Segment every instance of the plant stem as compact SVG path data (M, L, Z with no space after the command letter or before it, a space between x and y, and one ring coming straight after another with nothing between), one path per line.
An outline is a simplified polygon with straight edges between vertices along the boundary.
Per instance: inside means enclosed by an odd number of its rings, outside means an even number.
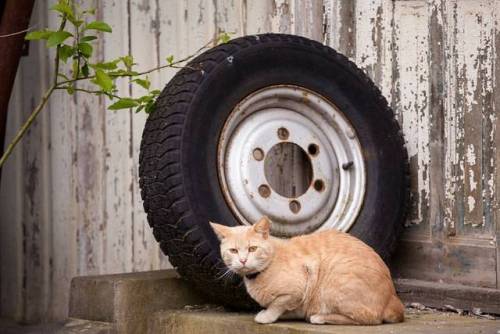
M5 162L9 157L15 147L25 134L32 124L40 112L42 111L51 95L57 87L58 83L58 76L60 63L59 54L60 45L57 45L55 52L54 63L55 63L53 84L49 88L43 95L41 100L32 112L29 117L15 135L14 139L10 142L5 151L0 159L0 169ZM64 30L67 20L66 15L63 15L58 31Z
M45 93L39 103L36 107L32 112L29 117L18 131L13 140L8 145L6 150L0 159L0 167L2 167L5 162L11 154L13 150L17 144L22 138L30 127L40 112L42 111L51 95L55 89L55 87L53 84Z
M183 68L189 66L183 66L181 67L176 65L183 63L195 57L202 51L207 48L214 43L215 39L213 39L201 47L194 53L181 59L171 63L153 68L133 75L129 74L111 75L113 78L126 77L137 76L141 76L147 74L166 68ZM83 80L94 79L95 75L87 76L59 82L59 84L70 84L79 81Z
M55 60L55 67L54 71L53 88L58 84L58 77L60 61L59 57L60 45L57 45L56 49ZM58 31L60 31L64 30L67 20L66 16L65 14L62 18L61 24L60 25Z
M72 87L74 88L72 88L69 86L63 86L57 85L59 86L54 87L54 89L59 90L66 90L71 88L76 92L82 92L90 94L101 95L105 95L109 97L118 98L116 99L121 99L123 98L119 96L111 93L103 93L102 91L98 90L91 90L80 88Z

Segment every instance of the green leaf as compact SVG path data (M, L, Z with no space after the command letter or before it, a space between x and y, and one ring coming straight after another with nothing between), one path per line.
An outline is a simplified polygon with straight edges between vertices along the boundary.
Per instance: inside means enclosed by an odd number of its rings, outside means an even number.
M67 3L60 1L60 2L52 6L50 9L58 12L62 14L68 15L66 16L68 17L74 17L74 14L72 8Z
M113 104L108 107L109 110L115 110L132 108L140 105L139 104L139 103L133 99L129 98L122 98Z
M85 10L81 13L86 14L94 15L96 12L96 8L90 8L86 10Z
M108 62L104 62L92 64L90 64L91 67L95 69L112 70L116 69L117 67L117 63L121 60L117 59L119 60L115 60Z
M145 107L145 112L148 114L152 113L154 110L154 104L155 106L154 100L152 100L148 102Z
M43 30L39 31L33 31L26 34L25 39L28 40L35 40L48 39L54 32L55 31L47 30Z
M135 82L145 89L149 90L151 83L148 78L144 79L140 79L138 78L133 80L133 82Z
M153 97L149 95L146 95L142 96L136 99L141 103L146 103L152 100L153 98Z
M52 33L48 39L47 43L47 47L54 47L58 45L63 43L65 40L71 36L73 36L72 34L66 31L57 31L53 33Z
M86 77L89 76L89 67L87 63L86 63L82 66L81 70L82 74Z
M91 57L93 51L93 47L88 43L83 42L78 44L78 48L80 52L83 56L87 58Z
M150 94L154 96L158 96L161 92L160 90L152 90L151 92L150 90Z
M72 65L72 70L74 79L75 77L76 79L79 71L78 64L78 63L77 59L74 59Z
M82 43L83 42L87 42L97 39L97 36L85 36L80 39Z
M168 64L171 65L172 65L173 61L174 61L174 57L173 55L169 55L166 59Z
M79 20L72 18L68 18L72 24L73 23L76 27L80 27L85 21L81 20Z
M134 65L135 65L133 58L131 55L126 55L128 56L121 57L120 59L123 63L127 69L129 69Z
M88 30L96 30L106 32L110 32L111 34L112 30L111 28L107 23L100 21L94 21L86 25L85 29Z
M69 95L73 95L75 91L73 86L68 86L67 89L66 89Z
M98 69L94 72L96 73L96 77L94 81L97 85L101 87L103 91L108 92L112 90L113 88L113 82L109 75L107 74L103 71L99 69Z
M222 43L227 43L231 38L231 36L226 32L222 32L219 36L219 42Z
M138 113L145 108L145 105L140 105L135 111L135 113Z
M68 45L61 45L59 48L59 57L62 61L66 63L68 58L70 58L74 53L74 48Z

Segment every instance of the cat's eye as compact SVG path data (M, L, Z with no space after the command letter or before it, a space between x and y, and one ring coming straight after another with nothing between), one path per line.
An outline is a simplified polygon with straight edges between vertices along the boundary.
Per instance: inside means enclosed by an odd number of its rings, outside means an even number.
M257 246L252 246L248 248L248 251L251 252L255 252L257 250Z
M238 250L235 248L230 248L229 251L234 254L238 253Z

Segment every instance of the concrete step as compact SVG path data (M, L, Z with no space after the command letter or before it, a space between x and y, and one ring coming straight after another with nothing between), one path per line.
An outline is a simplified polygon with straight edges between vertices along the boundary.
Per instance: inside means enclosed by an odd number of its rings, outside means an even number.
M196 333L211 334L304 334L323 333L356 334L370 333L381 334L397 333L414 334L440 333L469 334L473 333L500 334L500 323L493 320L480 319L469 316L460 316L456 314L431 311L408 310L406 314L406 321L398 324L387 324L376 326L345 326L323 325L313 325L302 322L278 322L274 324L264 325L255 323L253 319L254 314L232 313L209 309L200 311L165 311L156 313L151 319L147 334L192 334Z
M205 333L238 333L235 328L242 333L252 333L257 330L265 333L280 329L284 333L321 333L326 327L311 326L304 323L289 324L285 323L269 326L259 326L253 323L253 316L230 313L217 313L212 309L206 312L171 312L171 310L197 309L196 305L204 305L207 301L199 295L173 270L96 276L77 277L72 280L70 298L69 322L61 329L61 333L86 333L91 334L116 333L120 334L151 333L178 333L197 333L196 328ZM405 303L417 302L429 306L441 308L448 304L453 309L480 310L484 312L499 313L500 290L476 288L438 283L434 283L411 280L396 280L395 284L401 298ZM456 326L459 334L464 324L473 323L483 327L483 322L475 322L474 318L455 317L449 313L433 313L416 316L411 315L409 322L401 325L388 325L369 329L383 332L392 328L405 328L415 323L419 329L423 323L438 324L445 320L448 329ZM184 327L193 329L193 332L182 331ZM456 325L453 319L458 319Z
M94 276L77 277L72 280L71 285L69 313L70 318L96 322L96 329L99 323L108 324L112 330L119 334L138 333L145 333L148 319L153 313L161 310L180 309L187 305L196 305L205 303L204 299L194 292L192 288L183 281L173 269L160 271ZM102 333L98 331L94 333Z

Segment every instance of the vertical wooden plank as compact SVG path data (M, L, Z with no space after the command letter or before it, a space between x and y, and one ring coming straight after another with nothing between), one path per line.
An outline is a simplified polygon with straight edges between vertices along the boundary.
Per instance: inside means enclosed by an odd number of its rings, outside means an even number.
M453 45L453 91L452 102L455 108L451 111L449 117L453 141L449 149L450 158L454 180L454 194L450 193L450 197L455 196L455 221L457 221L457 234L464 235L488 235L494 230L491 215L492 174L491 158L493 154L490 148L493 143L493 129L490 115L494 114L492 97L493 57L493 16L494 3L490 1L457 1L454 5L452 32L454 32L452 41Z
M50 222L51 230L50 252L51 256L51 271L49 280L50 298L48 308L49 319L59 321L67 318L67 307L69 300L69 292L70 282L77 270L77 210L74 171L73 165L76 158L75 115L80 111L74 104L74 98L62 91L57 91L50 99L47 108L47 112L50 116L49 124L51 152L50 157L50 184L47 188L50 192L49 196L51 216ZM50 74L54 71L53 59L55 54L55 49L49 49L45 61ZM57 29L59 19L57 14L50 12L48 22L51 29ZM69 65L61 65L62 70ZM57 1L51 1L50 6Z
M356 1L348 0L327 0L325 3L325 12L326 32L325 41L327 44L351 59L354 59L356 52L356 27L355 10Z
M444 51L447 44L445 38L446 14L445 0L431 0L428 6L429 42L428 68L429 72L429 123L430 128L429 141L429 152L430 156L429 167L430 199L427 219L427 223L431 228L431 237L440 246L447 233L447 226L444 221L445 213L445 169L443 168L445 159L445 109L449 94L448 87L444 84L448 81L446 75L449 63Z
M151 230L148 225L142 202L138 180L139 155L140 143L144 126L147 116L145 113L140 113L131 115L131 136L132 180L131 188L132 192L133 222L132 240L133 246L133 271L158 269L159 265L158 243L154 240ZM130 22L134 22L130 26L130 52L134 57L135 61L140 65L140 70L145 70L156 66L160 63L159 46L159 33L158 8L159 2L152 0L144 1L130 0ZM153 73L148 76L152 83L152 87L159 87L159 73ZM132 86L131 94L134 96L140 96L146 92L141 87ZM164 62L167 55L161 57Z
M131 113L127 110L121 110L114 112L106 109L113 102L106 98L103 108L100 112L104 114L105 130L105 208L104 220L99 223L99 229L103 235L105 248L104 253L104 271L108 273L131 271L133 267L132 221L133 215L132 173L133 165L131 154ZM129 54L129 26L128 5L126 1L113 0L101 3L99 11L103 16L103 20L111 25L114 32L112 39L108 35L104 35L103 52L103 59L110 60ZM127 79L121 79L116 82L119 96L129 96L129 85Z
M244 35L251 34L259 34L273 31L272 30L270 16L271 11L272 7L270 1L259 1L243 0L242 3L243 10L242 11L242 30Z
M207 0L198 0L194 1L187 1L186 7L188 14L186 20L188 30L187 31L187 35L188 51L190 54L194 52L216 35L214 20L215 13L214 2Z
M242 2L235 0L214 0L214 15L215 33L217 34L223 31L233 33L233 36L242 36L242 21L241 17L242 13Z
M294 28L293 30L294 34L306 37L322 42L324 41L323 28L324 18L323 5L322 1L314 0L294 0Z
M429 217L428 213L430 194L430 156L429 147L430 121L429 106L429 62L428 58L429 50L429 21L426 1L397 1L395 5L394 18L394 63L393 104L400 117L401 124L406 140L406 145L409 155L412 192L412 198L411 210L408 224L420 225L416 231L411 231L415 237L415 233L429 234Z
M46 180L48 169L47 152L49 143L47 129L48 122L47 110L44 110L24 137L22 146L24 170L22 190L24 194L24 209L22 222L23 226L24 293L23 300L24 306L23 317L25 322L38 322L45 319L48 300L48 284L49 266L48 247L50 242L48 209L49 205L46 185ZM47 87L48 80L45 63L46 49L44 43L37 43L32 46L29 57L22 72L23 82L24 101L22 111L24 121L35 107ZM47 21L47 7L45 2L39 3L35 17L43 26Z
M500 168L498 167L500 163L500 148L496 146L500 145L500 119L499 115L500 111L500 6L496 6L494 11L495 23L494 64L495 71L493 75L494 85L493 84L494 107L495 111L491 117L494 131L495 131L494 142L494 173L495 173L493 181L491 185L494 198L493 211L493 217L496 228L496 233L490 242L496 249L496 260L497 264L496 269L496 288L500 290L500 209Z
M455 208L458 202L457 195L460 192L458 188L462 185L457 179L458 155L456 151L457 147L457 135L455 131L459 113L458 111L452 112L457 109L455 101L456 89L455 55L456 53L455 32L453 28L456 17L456 2L453 1L446 4L443 10L446 23L445 55L448 59L448 65L446 69L446 78L448 82L448 97L445 108L445 136L446 140L445 145L445 210L444 222L449 236L455 236L458 217Z
M391 102L392 66L392 30L393 10L394 2L386 0L357 0L355 5L356 13L356 54L355 59L357 65L367 72L367 73L378 86L381 90L386 98Z
M271 14L270 18L271 24L271 28L272 32L281 33L293 33L294 17L294 6L295 2L291 0L271 0Z
M99 274L105 272L105 252L104 235L102 229L105 207L104 138L105 122L103 99L87 94L80 93L74 95L73 103L75 104L75 125L74 129L76 144L73 166L73 172L76 186L75 191L76 195L78 224L77 229L77 275L84 275ZM93 60L98 61L103 59L102 41L95 46ZM78 88L91 89L95 87L89 82L78 83ZM100 19L103 12L98 12L96 19ZM86 6L85 2L81 2L81 6ZM90 16L87 20L93 20Z
M2 169L2 181L0 189L0 250L0 315L22 321L23 311L22 277L23 273L23 244L22 221L24 202L24 197L22 190L24 167L22 157L22 146L18 146ZM6 143L10 142L23 121L22 111L24 96L22 70L18 70L11 98L9 104L7 124ZM24 68L25 59L22 59L18 68ZM36 7L33 13L37 12Z
M184 10L184 6L180 1L174 0L158 1L158 8L157 12L159 20L158 55L158 61L161 65L166 63L166 57L172 55L176 59L180 59L182 52L180 45L183 38L180 35L180 25L183 24ZM154 269L163 268L172 268L168 260L168 256L163 254L156 241L154 240L151 228L145 227L146 236L149 234L150 243L154 253L150 260ZM164 69L159 74L158 89L163 89L165 86L176 73L177 69ZM147 222L142 222L147 225Z

